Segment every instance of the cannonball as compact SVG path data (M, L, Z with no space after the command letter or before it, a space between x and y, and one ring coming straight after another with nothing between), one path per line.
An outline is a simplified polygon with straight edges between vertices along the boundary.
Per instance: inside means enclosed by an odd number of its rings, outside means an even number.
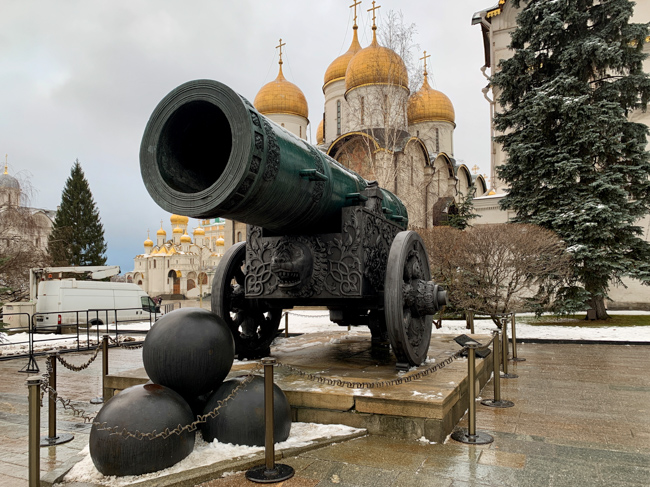
M234 396L224 403L219 412L214 418L208 418L206 423L199 425L205 441L210 442L216 439L220 442L251 446L264 446L265 442L264 385L264 379L260 377L254 377L250 382L236 392ZM275 383L273 387L274 409L274 443L283 442L289 437L291 426L291 412L289 403L284 393ZM209 396L204 412L206 414L218 406L219 401L225 400L245 378L238 377L224 382L218 389Z
M178 427L190 424L195 420L188 403L175 391L157 384L145 384L127 388L106 402L96 417L90 432L89 443L90 455L97 470L105 476L141 475L170 467L187 457L193 450L196 436L194 431L185 431L180 434L172 434L166 438L160 437L151 440L147 438L139 439L115 433L125 430L135 434L137 430L142 433L161 432L168 428L172 430Z
M185 308L172 311L159 319L147 334L143 347L143 363L148 376L154 383L170 387L186 398L193 398L217 389L229 372L234 360L235 348L232 334L222 318L211 312L200 308Z

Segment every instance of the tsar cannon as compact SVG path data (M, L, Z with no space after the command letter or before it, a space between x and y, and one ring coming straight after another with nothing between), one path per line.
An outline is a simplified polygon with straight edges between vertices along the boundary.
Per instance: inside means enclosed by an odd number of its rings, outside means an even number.
M398 197L349 169L261 115L252 104L224 84L210 80L194 80L177 87L158 104L145 128L140 151L141 172L146 188L156 203L168 212L199 218L223 217L247 224L247 240L228 248L213 277L212 310L226 320L233 334L238 358L257 358L268 354L271 341L277 335L282 311L297 306L326 306L330 311L330 319L340 325L368 325L374 342L390 342L399 367L421 364L426 358L431 335L432 315L447 301L446 292L431 280L427 255L419 234L406 230L408 221L406 208Z

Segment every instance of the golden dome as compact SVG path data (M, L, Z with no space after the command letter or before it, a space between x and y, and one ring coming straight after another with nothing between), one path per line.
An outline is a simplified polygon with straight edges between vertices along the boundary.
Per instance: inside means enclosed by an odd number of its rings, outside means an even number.
M156 234L159 236L166 236L166 231L161 227L157 232Z
M359 43L357 32L358 28L356 24L353 27L353 39L348 51L335 59L328 67L324 76L324 80L323 91L330 82L345 78L349 62L354 56L358 52L362 49Z
M205 231L202 227L198 227L194 229L193 234L196 236L203 236L205 235Z
M150 238L147 238L144 242L144 247L153 247L154 243L153 242Z
M191 237L186 233L184 233L181 237L180 241L182 242L180 243L191 243Z
M434 121L445 121L455 123L455 112L452 103L448 97L441 92L430 87L426 71L425 70L423 85L417 92L410 97L407 110L408 124L411 125L416 123Z
M323 120L322 118L317 128L316 136L317 144L322 144L324 141L324 131Z
M376 36L376 26L373 26L373 41L369 46L357 52L349 62L345 76L346 84L346 93L355 88L367 85L373 85L384 84L400 86L408 90L408 76L407 69L403 61L399 55L390 49L379 45Z
M225 241L224 238L220 237L216 240L216 245L219 246L224 246Z
M173 230L173 234L183 234L183 230L181 228L177 227L176 226Z
M188 223L189 219L188 217L174 214L172 214L170 218L172 225L184 225Z
M294 84L284 78L282 70L282 61L280 60L279 64L280 66L278 75L276 79L262 87L254 99L254 105L257 110L264 115L275 114L286 114L297 115L307 119L308 117L308 107L306 99L302 91Z

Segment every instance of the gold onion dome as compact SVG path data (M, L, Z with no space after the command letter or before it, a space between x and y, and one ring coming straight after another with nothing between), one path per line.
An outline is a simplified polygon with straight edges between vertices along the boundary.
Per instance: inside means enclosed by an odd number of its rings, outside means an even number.
M193 234L196 236L203 236L205 235L205 231L202 227L198 227L194 229Z
M183 234L183 230L181 228L177 227L174 228L172 233L175 234Z
M189 219L188 217L174 214L172 214L170 218L171 223L174 225L183 225L188 223Z
M268 83L261 88L254 100L254 106L262 115L277 114L288 114L295 115L308 119L308 106L305 96L301 90L294 84L285 79L282 70L282 62L280 59L279 64L279 72L277 78L273 81Z
M362 50L361 46L359 42L357 33L358 27L355 22L353 29L353 39L348 51L335 59L328 67L324 76L324 80L323 91L327 85L332 82L346 77L346 72L350 61L356 53Z
M324 141L324 130L323 121L322 118L317 128L316 135L317 144L321 145Z
M216 245L219 246L224 246L225 241L224 238L220 237L216 240Z
M181 237L180 241L182 242L180 243L191 243L191 237L186 233L184 233Z
M150 238L147 238L144 242L144 247L153 247L154 243L153 242Z
M159 236L166 236L166 232L162 227L155 233Z
M390 49L379 45L376 36L376 26L373 26L373 41L369 46L359 51L353 56L348 65L345 77L346 85L346 93L355 88L367 85L391 85L400 86L408 90L408 76L407 69L403 61L399 55Z
M455 112L451 100L443 93L430 87L426 71L425 70L423 85L416 93L409 98L407 110L408 124L411 125L416 123L434 121L445 121L455 123Z

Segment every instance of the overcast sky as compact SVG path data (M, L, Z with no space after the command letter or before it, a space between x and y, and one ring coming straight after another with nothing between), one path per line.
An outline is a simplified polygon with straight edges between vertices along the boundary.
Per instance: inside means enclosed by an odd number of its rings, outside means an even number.
M222 81L252 101L260 88L277 77L277 39L284 40L284 75L304 91L309 105L312 141L323 112L322 78L329 64L350 47L352 19L351 0L251 0L173 1L169 0L53 1L2 0L0 24L0 154L8 154L9 173L29 181L34 190L30 205L55 210L74 160L79 158L99 209L108 246L108 264L121 266L122 272L133 271L133 257L142 252L148 228L154 238L162 218L166 230L171 236L170 215L153 203L141 180L138 156L142 132L154 107L169 91L186 81L203 77ZM378 14L379 30L389 11L402 11L405 24L416 23L415 42L429 54L429 72L433 86L450 97L456 111L455 157L471 167L478 165L484 174L489 172L489 107L480 90L488 83L479 70L484 63L480 26L471 26L472 13L492 6L496 0L380 0ZM360 42L365 48L371 40L370 1L364 0L359 10Z

